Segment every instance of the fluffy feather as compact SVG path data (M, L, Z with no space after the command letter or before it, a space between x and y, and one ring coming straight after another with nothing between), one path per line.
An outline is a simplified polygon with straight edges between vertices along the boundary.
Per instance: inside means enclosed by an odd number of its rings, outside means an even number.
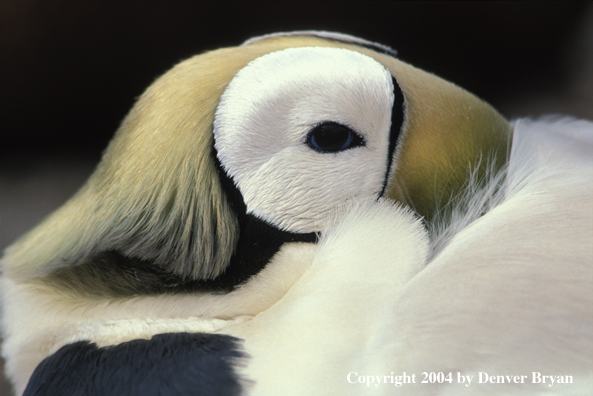
M370 389L347 382L347 374L386 375L393 371L487 371L500 375L536 370L586 377L593 364L593 292L592 285L593 195L593 124L569 119L517 120L512 126L487 104L448 82L396 60L388 47L329 32L278 33L254 39L239 47L218 50L186 60L156 81L140 98L119 129L93 176L78 194L9 249L2 261L3 334L7 371L20 395L39 362L58 351L74 351L86 341L94 342L100 356L109 347L169 333L206 333L230 335L243 339L248 363L239 369L244 379L255 380L253 394L363 394ZM284 241L268 263L224 292L199 288L226 273L241 250L247 216L256 214L269 222L267 231L321 231L318 244ZM302 145L308 127L326 118L359 129L368 145L337 154L302 154L276 157L288 147ZM257 82L275 69L263 67L267 60L299 64L294 82L282 75L267 91ZM252 95L261 94L272 107L267 119L247 100L244 114L235 113L245 80ZM299 89L298 79L320 65L329 70L325 78L333 89ZM413 394L458 392L458 387L403 387L400 392ZM404 99L402 125L393 125L393 98L400 89ZM500 388L486 387L470 391L537 391L539 387ZM271 163L258 182L258 161ZM302 103L269 99L284 93ZM362 67L338 70L348 59ZM348 178L332 170L351 166ZM368 178L358 167L373 162ZM274 188L287 189L288 194L273 195ZM271 240L249 241L255 248ZM392 394L392 386L372 390ZM269 184L271 173L283 176ZM245 125L251 116L256 127ZM580 382L578 391L592 383ZM30 326L32 316L40 326Z
M534 384L506 385L494 384L472 387L471 394L489 394L507 392L511 394L530 394L536 390L562 394L589 394L593 388L593 287L593 123L565 118L519 121L514 122L514 139L507 175L500 190L504 196L498 205L454 235L449 243L406 288L394 305L391 318L370 344L367 370L379 369L372 362L386 363L390 370L487 372L492 375L527 374L530 379L533 371L556 375L574 375L575 385L550 389L549 385ZM419 386L407 388L410 394L428 394L431 390ZM460 388L443 386L442 394L458 394Z
M283 394L393 394L394 384L371 385L347 382L347 374L383 376L417 373L418 384L405 384L396 391L403 395L435 395L544 394L583 395L593 390L593 378L589 369L593 366L593 248L593 123L563 118L515 121L513 148L508 168L491 173L476 192L464 196L467 213L450 217L439 234L448 236L445 244L437 237L428 245L426 236L403 211L378 203L357 208L326 235L311 268L281 301L251 321L230 327L229 333L246 339L246 346L253 358L242 374L258 379L253 395L273 395L281 388ZM474 374L474 384L469 388L456 384L420 384L421 372ZM494 375L528 375L528 384L477 384L479 371ZM574 384L530 384L534 370L546 375L573 375ZM275 367L274 375L267 375L269 367ZM288 334L291 345L283 345ZM427 261L431 250L437 252ZM418 256L409 256L416 249Z

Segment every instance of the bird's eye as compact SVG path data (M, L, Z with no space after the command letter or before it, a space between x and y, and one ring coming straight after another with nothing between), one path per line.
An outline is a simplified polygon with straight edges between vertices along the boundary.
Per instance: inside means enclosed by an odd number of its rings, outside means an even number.
M307 135L306 143L308 146L316 151L323 153L334 153L343 151L352 148L360 146L364 146L364 142L361 136L346 126L332 122L327 122L315 126Z

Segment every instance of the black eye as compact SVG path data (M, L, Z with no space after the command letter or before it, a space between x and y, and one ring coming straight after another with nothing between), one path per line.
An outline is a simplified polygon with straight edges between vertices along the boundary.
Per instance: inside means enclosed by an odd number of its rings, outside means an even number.
M310 148L322 153L333 153L342 151L359 146L364 146L364 142L361 136L346 126L332 122L327 122L316 126L311 130L307 136L306 143Z

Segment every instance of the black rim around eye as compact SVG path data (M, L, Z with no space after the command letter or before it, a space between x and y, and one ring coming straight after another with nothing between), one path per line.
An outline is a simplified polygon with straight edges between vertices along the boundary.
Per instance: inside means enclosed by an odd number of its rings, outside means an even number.
M334 153L343 151L355 147L364 146L364 142L361 136L346 126L332 122L326 122L316 126L311 130L307 136L306 143L309 147L316 151L323 153Z

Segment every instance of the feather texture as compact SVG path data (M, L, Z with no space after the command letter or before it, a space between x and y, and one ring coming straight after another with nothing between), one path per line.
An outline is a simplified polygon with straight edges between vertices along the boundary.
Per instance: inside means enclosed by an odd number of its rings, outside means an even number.
M566 393L592 389L593 337L593 123L565 118L507 121L489 105L459 87L395 59L389 47L328 31L269 34L235 47L209 52L180 63L149 87L125 119L89 181L71 200L9 248L2 260L3 348L8 373L20 395L40 362L32 389L43 384L64 363L77 361L77 351L86 350L85 371L103 358L125 363L123 374L144 368L132 361L155 348L160 355L171 348L191 361L177 341L214 340L222 353L213 355L231 377L255 381L243 390L255 395L350 394L392 394L393 386L369 387L349 381L350 375L388 375L392 372L457 372L467 374L517 375L534 371L573 376L579 380ZM403 395L543 392L548 384L471 387L409 385L398 390ZM339 150L315 150L307 139L324 122L338 124L357 136L359 144ZM196 363L199 376L208 370ZM199 344L193 354L205 356ZM207 288L227 282L231 287Z

